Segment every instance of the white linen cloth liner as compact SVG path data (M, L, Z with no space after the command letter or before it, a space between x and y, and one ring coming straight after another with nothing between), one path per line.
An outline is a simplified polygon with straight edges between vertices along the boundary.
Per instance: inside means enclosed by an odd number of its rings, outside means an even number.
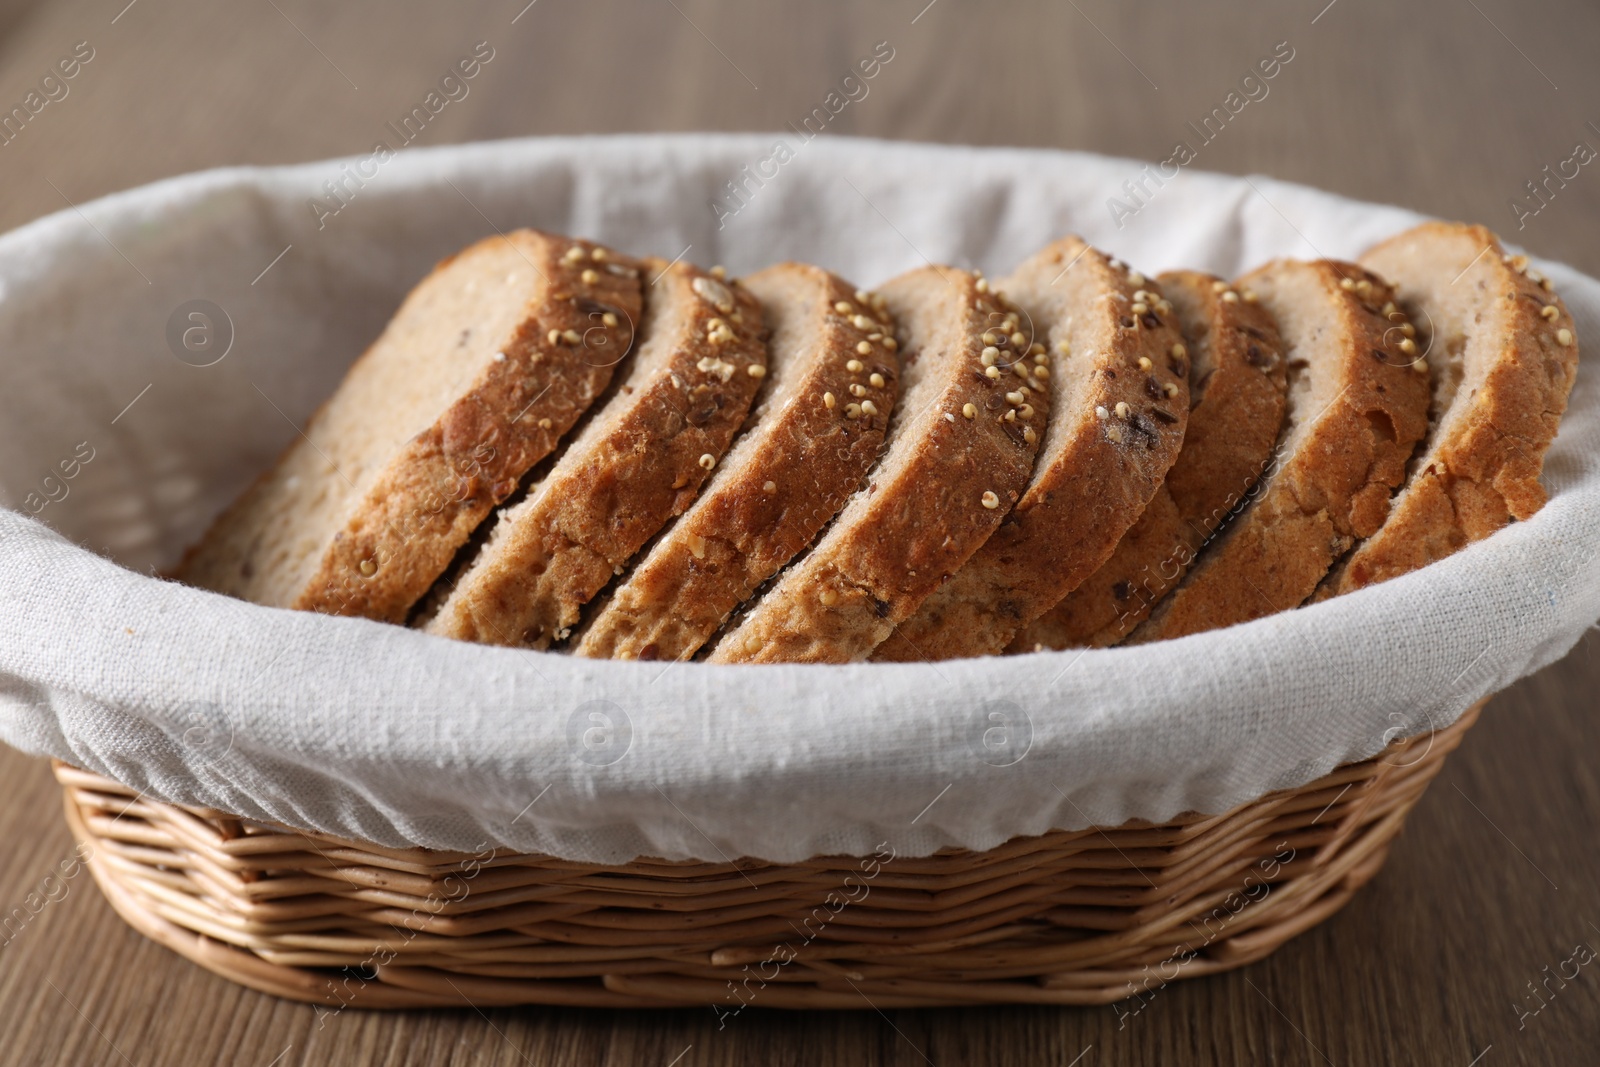
M641 856L799 860L818 853L867 853L886 839L904 856L952 845L986 849L1016 835L1225 809L1272 789L1299 785L1404 735L1447 725L1471 702L1562 656L1600 613L1600 400L1593 371L1582 372L1545 475L1553 498L1539 515L1416 575L1237 628L1149 646L920 665L723 667L605 662L456 643L393 626L257 607L141 574L171 564L215 512L272 460L433 261L496 229L531 226L592 236L626 251L725 263L738 274L787 257L817 262L869 286L931 258L1001 273L1050 239L1074 231L1149 272L1186 265L1231 275L1274 256L1354 255L1418 217L1275 181L1183 172L1118 230L1105 205L1142 164L1073 153L928 146L783 135L796 154L721 227L708 201L771 152L774 135L538 139L401 152L358 185L344 178L346 206L318 222L308 203L352 161L192 174L60 212L0 238L0 503L32 511L42 478L86 442L95 456L39 518L0 510L0 739L114 777L152 796L394 846L476 849L487 843L606 864ZM237 334L227 358L204 369L175 359L163 337L172 309L195 297L221 305ZM1600 338L1600 282L1544 262L1586 338Z

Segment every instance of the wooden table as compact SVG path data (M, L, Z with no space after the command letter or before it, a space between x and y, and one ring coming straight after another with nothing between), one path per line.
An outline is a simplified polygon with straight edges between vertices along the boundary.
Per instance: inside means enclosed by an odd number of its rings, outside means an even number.
M367 150L384 123L402 113L479 40L497 51L471 92L425 131L425 144L540 133L773 128L801 119L878 40L895 47L896 60L836 122L837 132L923 140L1072 147L1160 160L1279 41L1295 49L1293 63L1208 146L1198 167L1265 174L1489 224L1538 252L1600 274L1600 173L1589 167L1536 203L1523 185L1569 158L1579 140L1600 148L1600 9L1574 1L1449 0L1401 5L1349 0L1162 6L1086 0L1040 8L919 0L781 6L716 0L510 0L398 5L253 0L223 7L193 0L75 1L36 6L0 0L0 100L8 108L81 40L95 51L68 88L0 151L0 228L169 174L221 164L293 162ZM1030 1064L1195 1063L1508 1065L1594 1062L1600 1023L1600 963L1559 979L1578 946L1599 948L1600 723L1584 712L1600 690L1599 640L1591 633L1567 659L1498 697L1417 810L1385 871L1340 914L1249 970L1165 988L1138 1013L1027 1008L744 1016L721 1032L710 1012L615 1013L563 1010L319 1014L227 984L133 934L110 912L86 877L46 883L71 846L44 762L0 751L0 919L42 887L57 897L0 946L0 1062L25 1064L681 1064Z

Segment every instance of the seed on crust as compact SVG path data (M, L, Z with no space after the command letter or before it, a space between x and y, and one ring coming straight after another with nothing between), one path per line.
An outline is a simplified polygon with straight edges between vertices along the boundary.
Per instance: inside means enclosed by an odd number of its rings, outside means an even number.
M521 230L482 240L444 261L408 295L392 320L273 468L222 514L180 565L176 576L185 582L262 604L401 623L488 514L559 441L608 384L615 359L595 359L599 351L626 352L639 311L638 281L605 274L588 286L571 264L590 246L567 238ZM589 317L586 307L622 316L620 326L601 328ZM557 343L566 330L583 328L591 342L575 347ZM408 382L402 397L391 386L398 374ZM374 560L375 575L361 575L362 560ZM555 297L559 291L582 297L580 304Z
M1201 556L1182 585L1162 601L1129 640L1139 642L1179 636L1246 621L1302 604L1349 546L1383 526L1393 491L1404 479L1408 458L1426 430L1429 383L1398 360L1372 359L1373 350L1383 350L1387 321L1375 308L1394 295L1384 280L1353 264L1325 260L1311 263L1279 260L1242 278L1277 320L1284 344L1288 377L1287 423L1273 463L1249 501Z
M656 281L646 290L639 345L621 387L520 502L502 513L490 537L449 587L438 591L438 612L419 621L433 634L487 643L545 648L579 623L583 607L611 582L616 567L622 565L690 503L743 422L760 384L757 378L733 372L737 365L766 361L758 304L742 286L732 289L689 263L648 261ZM708 352L707 325L719 313L735 337Z
M1484 227L1430 221L1382 242L1364 255L1361 263L1395 281L1398 305L1429 330L1414 365L1426 373L1432 367L1431 429L1407 483L1396 496L1381 528L1361 542L1318 589L1318 600L1392 578L1446 556L1514 521L1530 519L1546 500L1538 477L1574 380L1578 355L1571 330L1561 327L1551 348L1548 324L1561 318L1564 310L1523 258L1483 254L1501 251L1497 237Z
M856 494L808 553L791 566L718 643L709 657L712 662L844 662L863 659L999 525L1007 509L1000 504L1024 487L1034 454L1017 429L992 418L975 418L991 397L1005 404L987 381L972 374L982 347L981 333L1013 309L972 274L948 267L918 269L889 282L879 290L916 360L904 369L903 388L883 454L866 487ZM960 514L919 506L931 485L978 500L985 489L996 494L995 508L974 507ZM824 616L815 591L823 587L846 591ZM741 651L746 634L761 636L758 653ZM970 420L953 426L942 416L958 409Z
M732 313L735 306L732 294L722 282L709 275L699 275L693 282L693 291L725 314Z
M1018 652L1039 648L1105 647L1121 641L1182 578L1205 543L1267 467L1283 418L1287 377L1276 324L1267 308L1221 300L1212 275L1178 270L1157 279L1174 308L1181 331L1193 340L1189 420L1182 449L1158 491L1105 563L1062 600L1019 634L1007 651ZM1173 417L1161 407L1151 408L1153 418Z
M1171 379L1186 391L1186 381L1162 365L1178 334L1166 320L1131 331L1120 322L1136 288L1154 292L1153 283L1130 284L1126 271L1074 237L1056 242L1025 262L996 288L1024 310L1051 350L1074 354L1031 366L1029 400L1047 421L1030 435L1020 426L1002 423L1027 446L1042 448L1036 466L1005 522L874 654L874 659L904 661L970 656L1003 650L1024 626L1052 606L1102 563L1151 498L1179 450L1187 417L1187 404L1174 404L1176 422L1170 425L1145 415L1144 376L1128 372L1141 356L1150 358L1161 380Z
M741 286L761 302L768 341L768 373L758 408L697 499L655 543L581 633L575 650L586 656L636 658L648 647L656 658L680 660L694 655L758 588L806 548L860 484L877 455L898 389L899 360L891 354L874 360L874 370L885 382L859 410L868 417L845 422L832 413L835 393L852 384L842 357L852 351L860 333L836 313L834 306L857 292L847 282L817 267L788 263L743 278ZM692 535L704 539L704 552L697 558L685 543ZM823 603L839 595L824 583L820 595ZM808 399L824 395L823 405Z

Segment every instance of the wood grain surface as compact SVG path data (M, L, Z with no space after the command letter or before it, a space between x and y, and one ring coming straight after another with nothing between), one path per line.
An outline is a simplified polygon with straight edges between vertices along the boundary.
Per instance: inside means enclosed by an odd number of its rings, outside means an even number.
M317 4L307 0L103 0L29 5L0 0L0 102L7 110L81 40L95 51L69 88L0 149L0 229L100 195L198 167L307 160L368 150L385 122L408 110L473 43L490 41L497 60L419 139L432 144L542 133L776 128L803 117L878 40L891 41L897 58L832 128L840 133L920 140L1069 147L1158 160L1278 42L1290 41L1295 60L1201 152L1196 167L1275 176L1493 226L1509 240L1600 275L1600 175L1592 166L1533 201L1526 186L1571 157L1578 141L1600 148L1600 7L1575 1L1448 0L1392 5L1369 0L1168 5L1089 0L1037 6L952 0L793 4L668 0ZM1169 986L1144 1002L1096 1010L1023 1008L812 1014L745 1013L721 1031L710 1011L630 1013L541 1009L328 1015L231 986L135 935L109 911L86 876L50 881L71 846L44 763L0 750L0 916L32 899L54 898L0 935L0 1064L629 1064L689 1067L714 1064L1423 1064L1459 1067L1596 1062L1600 985L1600 935L1600 725L1589 712L1600 689L1600 640L1591 632L1566 659L1497 698L1416 811L1385 871L1340 914L1246 971Z

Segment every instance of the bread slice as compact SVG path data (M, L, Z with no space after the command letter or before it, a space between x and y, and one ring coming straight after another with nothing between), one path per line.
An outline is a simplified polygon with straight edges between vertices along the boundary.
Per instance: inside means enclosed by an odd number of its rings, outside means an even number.
M1318 598L1350 591L1426 565L1498 530L1512 520L1526 520L1541 508L1546 496L1538 481L1544 454L1555 435L1577 370L1578 348L1573 321L1545 277L1528 267L1526 257L1506 255L1492 232L1480 226L1430 221L1384 242L1363 255L1361 263L1390 279L1396 286L1398 311L1416 324L1416 341L1433 369L1432 430L1408 483L1398 494L1383 527L1360 544L1324 583Z
M629 348L641 304L637 264L590 242L523 230L482 240L443 262L410 293L393 319L274 466L220 516L175 572L181 581L266 605L401 622L493 507L512 493L524 473L549 453L610 381L613 366Z
M621 387L520 502L503 510L485 543L424 627L430 632L462 640L540 648L565 639L586 605L651 536L691 503L744 420L766 369L761 306L741 285L725 282L687 263L645 260L642 265L654 281L645 287L639 347Z
M1394 300L1391 288L1375 274L1353 264L1325 260L1314 262L1275 261L1239 279L1240 288L1253 290L1277 319L1288 357L1287 424L1272 466L1180 587L1159 604L1129 640L1140 642L1179 636L1240 623L1300 605L1356 539L1372 535L1384 522L1393 492L1403 481L1407 462L1426 429L1429 386L1426 361L1415 358L1403 335L1381 310Z
M1034 622L1013 643L1012 652L1038 648L1105 647L1117 643L1146 618L1152 606L1180 582L1203 545L1266 469L1284 419L1286 364L1276 322L1251 289L1241 293L1213 275L1189 271L1163 273L1158 281L1173 306L1191 358L1190 414L1180 454L1147 507L1106 562L1065 599Z
M1146 507L1180 450L1188 415L1187 355L1167 304L1153 283L1071 236L1055 242L1028 260L998 286L1048 338L1057 385L1039 457L1026 493L983 547L882 644L874 659L908 661L979 655L1003 650L1024 626L1050 608L1100 566ZM1049 360L1041 344L1036 360Z
M895 322L903 358L901 402L888 430L885 454L863 490L858 491L808 554L788 569L711 651L711 662L845 662L862 660L989 536L1025 488L1048 409L1047 368L1013 347L1000 348L997 334L1009 337L1023 325L1011 307L980 277L953 268L929 266L897 277L878 290ZM841 397L834 418L850 419Z
M583 630L575 651L590 657L653 660L691 658L736 608L814 539L857 489L876 460L897 393L900 359L883 298L868 295L819 267L786 262L742 279L742 285L760 301L768 331L768 375L758 408L694 505L663 535ZM876 413L848 417L870 394Z

